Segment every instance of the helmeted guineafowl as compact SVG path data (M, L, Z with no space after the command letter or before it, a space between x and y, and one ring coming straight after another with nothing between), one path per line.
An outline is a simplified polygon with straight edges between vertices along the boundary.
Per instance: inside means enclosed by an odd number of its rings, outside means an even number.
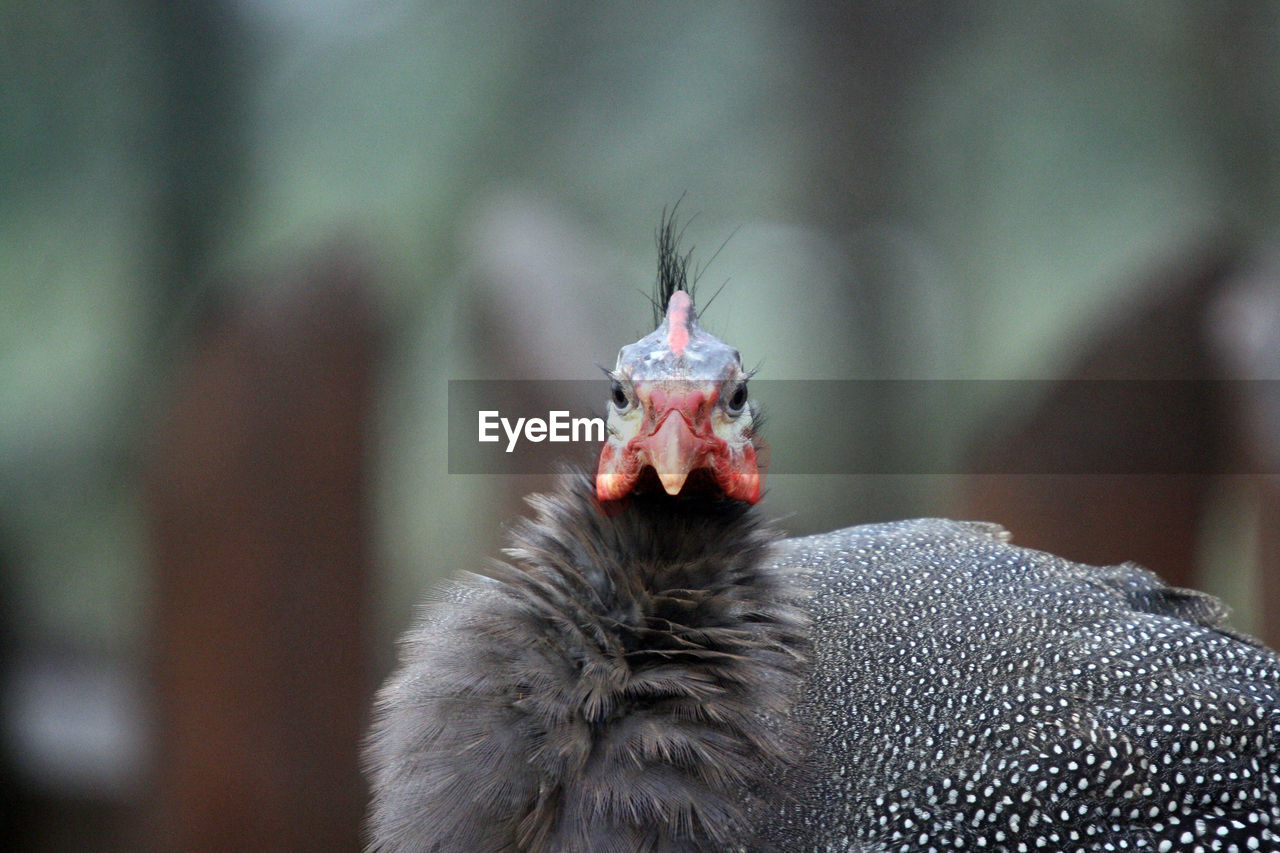
M755 418L738 352L700 329L669 219L659 231L662 322L652 334L622 349L614 371L607 436L595 479L568 475L557 492L531 499L536 516L514 529L508 562L485 577L467 575L447 586L405 642L401 665L379 695L367 759L373 790L371 846L380 851L627 853L634 851L1280 851L1280 656L1223 626L1224 610L1211 596L1170 588L1139 566L1090 567L1012 545L995 525L925 520L863 526L797 539L781 539L759 520L752 506L762 493Z

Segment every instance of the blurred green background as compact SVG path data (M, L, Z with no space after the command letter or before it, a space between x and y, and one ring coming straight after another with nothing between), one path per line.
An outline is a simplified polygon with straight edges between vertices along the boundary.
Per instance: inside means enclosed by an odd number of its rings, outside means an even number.
M546 480L448 475L444 442L446 381L455 378L587 378L648 328L657 216L679 198L707 290L729 281L703 321L771 378L1050 378L1064 374L1097 330L1146 297L1156 269L1222 241L1264 257L1275 242L1280 202L1280 2L945 2L618 4L540 0L459 4L360 0L202 2L11 0L0 7L0 544L8 609L4 735L16 803L10 827L26 849L109 849L139 844L158 760L150 676L156 583L146 474L186 363L217 305L270 303L292 272L332 253L353 257L378 336L367 483L371 606L366 628L373 682L391 665L392 642L436 577L484 565L521 495ZM955 483L935 477L777 477L764 507L794 533L897 516L956 513ZM960 453L979 425L921 411L938 425L930 438ZM1227 509L1215 537L1230 556L1253 520ZM1228 574L1207 582L1247 607L1250 581Z

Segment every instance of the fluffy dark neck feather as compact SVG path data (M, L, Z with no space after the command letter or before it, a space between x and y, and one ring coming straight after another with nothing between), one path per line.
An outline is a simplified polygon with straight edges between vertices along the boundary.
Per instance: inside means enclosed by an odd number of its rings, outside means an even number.
M525 851L755 850L747 822L756 801L777 795L768 787L792 766L798 753L783 718L798 689L805 662L804 620L787 579L762 566L774 534L762 527L749 507L733 502L651 496L639 498L618 514L602 513L587 477L573 476L555 493L529 499L538 516L515 528L508 563L495 569L509 611L493 617L524 624L524 632L553 647L513 673L523 711L531 717L536 745L529 757L541 776L537 803L521 823L518 842ZM541 665L545 658L566 661L557 672ZM493 631L510 637L511 622Z

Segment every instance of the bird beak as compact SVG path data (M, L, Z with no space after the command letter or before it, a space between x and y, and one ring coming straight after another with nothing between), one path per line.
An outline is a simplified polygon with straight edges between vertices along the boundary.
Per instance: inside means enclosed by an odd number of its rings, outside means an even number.
M654 469L667 495L675 495L680 492L691 471L700 465L708 449L705 442L696 437L684 417L678 412L672 412L663 421L659 429L640 443L638 449L645 454L649 463Z
M601 451L596 480L598 498L602 501L620 500L632 492L646 468L652 468L665 493L674 497L684 490L693 471L706 470L724 498L754 503L760 499L763 479L762 459L757 456L756 440L743 436L728 434L725 424L717 426L711 413L706 389L669 384L640 390L650 405L638 406L628 415L611 421L613 427Z

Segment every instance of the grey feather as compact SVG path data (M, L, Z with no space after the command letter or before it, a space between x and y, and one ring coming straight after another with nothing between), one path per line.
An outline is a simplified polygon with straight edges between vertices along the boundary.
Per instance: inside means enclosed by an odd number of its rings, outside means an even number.
M495 579L465 578L452 587L405 643L402 667L379 695L369 757L374 793L371 830L378 851L560 851L564 853L731 850L753 834L747 817L783 795L778 784L800 753L783 716L799 694L807 626L784 568L766 565L773 538L743 503L656 499L611 516L603 512L586 477L571 477L561 492L531 500L538 517L516 528L507 563L495 568Z

